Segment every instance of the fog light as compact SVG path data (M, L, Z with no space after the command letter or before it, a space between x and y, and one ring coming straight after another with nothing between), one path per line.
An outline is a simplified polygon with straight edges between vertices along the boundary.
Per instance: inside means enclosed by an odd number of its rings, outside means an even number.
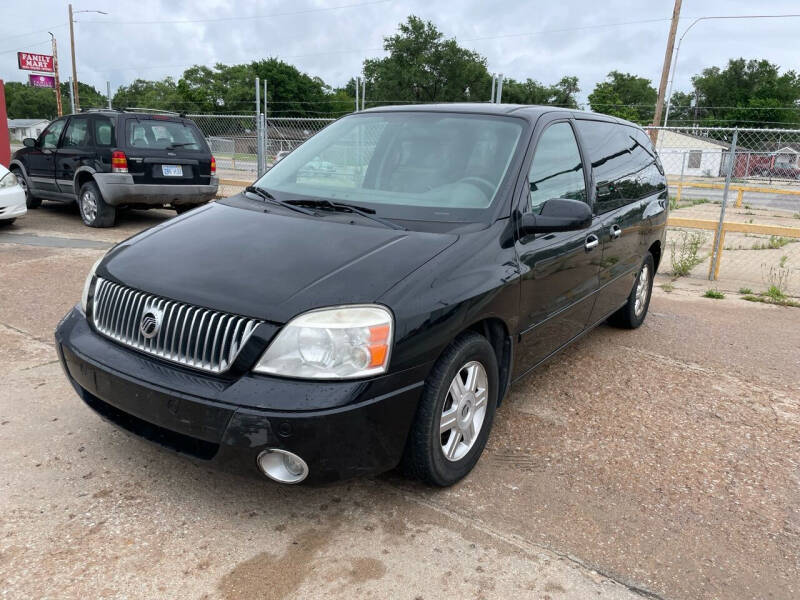
M267 449L260 454L257 459L258 466L266 476L281 483L294 484L302 481L307 477L309 470L307 465L303 459L293 453L280 449Z

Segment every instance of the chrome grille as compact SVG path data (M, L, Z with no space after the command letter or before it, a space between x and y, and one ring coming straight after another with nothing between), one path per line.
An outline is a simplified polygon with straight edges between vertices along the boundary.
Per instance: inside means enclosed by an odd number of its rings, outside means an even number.
M190 367L218 374L228 369L260 321L253 319L202 308L138 291L97 277L93 302L92 317L95 328L104 335L120 343L146 353ZM160 328L152 338L145 337L140 328L142 317L148 310L161 314Z

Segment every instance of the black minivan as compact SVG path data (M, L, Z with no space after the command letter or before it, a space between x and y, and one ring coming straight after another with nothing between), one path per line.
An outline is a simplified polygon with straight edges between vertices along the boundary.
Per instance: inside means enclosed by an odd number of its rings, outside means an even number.
M87 278L82 301L58 324L57 348L67 376L84 402L105 418L130 431L195 458L230 466L239 465L280 482L322 481L386 471L402 463L406 472L434 485L452 485L474 467L487 441L495 413L510 385L601 322L637 328L647 313L654 275L664 250L668 203L666 178L650 139L638 126L612 117L551 107L468 104L370 109L338 120L304 143L243 192L178 217L120 243L94 266Z
M179 214L207 202L216 196L218 188L215 160L201 132L192 120L177 114L97 109L91 109L85 112L62 117L51 122L37 139L27 138L23 141L24 147L14 153L9 167L25 189L27 208L39 208L43 199L68 203L77 202L83 222L90 227L107 227L115 225L118 207L145 208L171 206Z

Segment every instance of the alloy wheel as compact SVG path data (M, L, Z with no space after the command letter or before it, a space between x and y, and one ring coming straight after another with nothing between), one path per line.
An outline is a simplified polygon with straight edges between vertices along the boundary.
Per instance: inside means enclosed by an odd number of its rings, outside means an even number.
M473 446L481 431L486 415L488 392L488 380L485 368L480 362L470 361L461 367L450 384L440 419L440 441L442 453L447 460L454 462L463 458Z
M649 292L649 267L646 263L642 268L642 269L639 275L638 282L635 294L635 301L634 312L637 318L641 315L644 310Z
M97 200L92 190L88 189L83 192L81 199L81 211L83 214L84 220L88 223L92 223L95 221L97 214Z

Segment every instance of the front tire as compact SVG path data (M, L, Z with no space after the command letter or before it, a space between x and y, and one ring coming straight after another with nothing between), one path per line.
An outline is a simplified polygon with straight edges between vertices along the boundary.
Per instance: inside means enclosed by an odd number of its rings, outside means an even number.
M84 184L81 188L78 203L82 220L87 226L99 228L110 227L115 225L117 211L116 207L110 205L105 202L96 183L93 180Z
M403 469L407 474L420 479L429 484L442 487L452 485L468 474L477 462L486 444L492 426L498 398L499 382L497 360L493 349L484 336L471 332L459 337L446 349L429 374L407 442L403 462Z
M41 207L42 200L33 196L32 192L30 190L28 181L19 169L15 168L12 171L16 177L25 194L26 200L26 207L29 209L35 209Z
M625 305L609 318L609 323L618 327L630 329L638 328L643 322L646 317L652 292L653 280L655 273L653 256L649 251L645 257L638 273L631 292Z
M5 227L9 226L15 222L16 218L16 217L10 219L0 220L0 227Z

